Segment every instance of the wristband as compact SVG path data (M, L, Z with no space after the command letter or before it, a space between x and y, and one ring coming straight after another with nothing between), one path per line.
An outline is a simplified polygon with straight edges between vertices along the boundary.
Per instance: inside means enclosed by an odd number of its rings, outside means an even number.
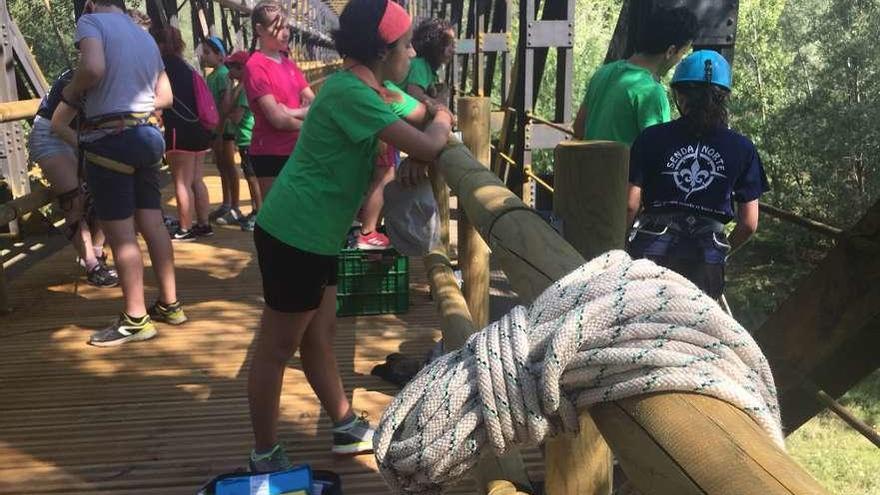
M64 92L62 91L60 96L60 100L67 105L77 110L81 110L81 105L77 104L75 104L70 101L64 96Z

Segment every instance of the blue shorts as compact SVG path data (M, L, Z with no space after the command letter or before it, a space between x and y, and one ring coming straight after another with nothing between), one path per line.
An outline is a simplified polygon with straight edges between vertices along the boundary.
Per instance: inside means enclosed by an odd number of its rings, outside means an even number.
M164 139L159 129L151 125L144 125L126 129L91 142L81 144L84 155L87 183L93 197L96 214L99 220L120 220L132 217L136 209L161 209L161 197L159 181L159 169L164 151Z
M38 163L48 158L59 155L67 155L76 159L77 155L76 150L51 131L51 121L36 115L28 141L29 156L32 161Z

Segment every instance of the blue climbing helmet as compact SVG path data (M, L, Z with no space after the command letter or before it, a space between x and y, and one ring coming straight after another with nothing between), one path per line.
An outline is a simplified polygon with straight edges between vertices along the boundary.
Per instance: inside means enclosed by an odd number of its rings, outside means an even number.
M220 37L216 36L211 36L206 39L208 43L214 47L215 51L219 52L222 58L226 58L226 50L223 41Z
M712 50L700 50L691 54L681 61L677 67L671 82L673 86L678 83L691 82L704 82L716 85L730 91L732 86L732 77L730 65L722 55Z

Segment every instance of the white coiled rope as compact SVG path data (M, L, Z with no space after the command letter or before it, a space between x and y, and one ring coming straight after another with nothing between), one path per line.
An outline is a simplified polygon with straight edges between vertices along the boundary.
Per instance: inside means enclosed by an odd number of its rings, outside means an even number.
M374 448L380 470L393 493L435 494L470 470L489 446L499 455L514 447L539 445L548 435L577 430L577 412L597 403L659 391L686 391L710 395L729 402L747 412L781 447L783 443L776 392L769 365L752 337L713 301L682 276L646 260L634 261L623 251L612 251L583 265L547 289L528 309L520 306L469 339L463 348L445 355L421 371L398 395L384 414L374 438Z

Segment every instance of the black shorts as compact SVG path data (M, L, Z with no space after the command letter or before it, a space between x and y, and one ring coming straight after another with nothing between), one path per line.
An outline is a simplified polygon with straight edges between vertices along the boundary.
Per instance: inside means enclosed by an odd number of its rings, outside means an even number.
M235 134L229 133L224 132L222 136L222 140L225 141L234 141L235 139Z
M688 279L704 292L714 299L719 299L723 293L725 284L725 265L722 263L707 263L699 259L669 257L647 256L645 257L659 265L674 271Z
M284 243L256 225L253 233L262 280L265 304L272 309L286 313L297 313L317 309L320 305L326 287L336 286L338 281L337 267L337 257L306 252Z
M239 146L239 153L241 160L241 166L243 173L246 178L255 177L255 173L253 167L252 160L249 153L249 146Z
M110 135L92 142L82 143L88 187L94 200L94 207L98 219L108 221L121 220L131 217L137 209L161 209L161 197L159 181L159 169L164 145L162 135L156 127L144 125L127 129L119 133Z
M192 125L177 127L165 126L165 144L167 152L203 152L211 148L211 144L214 138L213 134L196 125Z
M281 171L288 159L288 156L271 155L255 155L251 154L250 158L256 177L277 177Z

